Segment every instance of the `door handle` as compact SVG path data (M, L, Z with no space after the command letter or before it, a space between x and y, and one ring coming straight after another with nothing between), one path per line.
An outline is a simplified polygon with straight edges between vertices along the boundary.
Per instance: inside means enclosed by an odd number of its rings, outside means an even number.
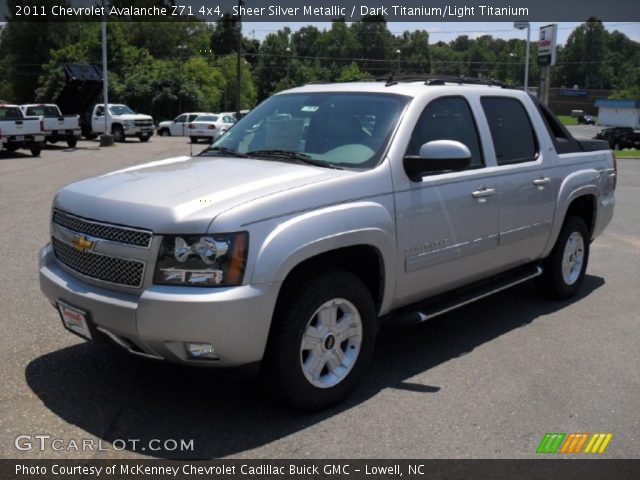
M540 177L540 178L533 180L533 184L536 186L540 187L550 183L551 179L550 177Z
M491 196L495 194L495 189L492 188L480 187L472 192L472 196L475 198L482 198Z

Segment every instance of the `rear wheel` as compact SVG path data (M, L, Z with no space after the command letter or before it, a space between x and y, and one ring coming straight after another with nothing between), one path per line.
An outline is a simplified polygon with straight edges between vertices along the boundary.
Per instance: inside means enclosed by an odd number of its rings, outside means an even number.
M97 138L98 136L97 134L91 133L84 133L83 136L88 140L93 140Z
M191 143L196 144L194 143L198 143L199 138L197 137L190 137L190 139Z
M305 283L289 284L293 287L280 302L274 320L265 363L266 373L273 392L288 404L304 410L319 410L338 403L352 392L362 377L373 353L376 333L376 316L374 304L369 290L357 277L343 270L327 270L305 278Z
M150 138L150 136L146 135L140 135L139 138L140 141L143 142L147 142Z
M78 139L75 137L70 137L67 139L67 143L68 147L73 148L75 148L77 144Z
M576 216L570 218L565 222L557 241L551 253L545 261L543 274L540 278L539 284L546 293L557 299L566 299L575 295L583 283L589 256L589 236L587 226L582 218Z
M30 147L30 151L32 155L32 156L36 157L40 156L41 150L42 150L42 146L40 145L34 145Z
M10 152L16 152L18 149L19 148L15 145L9 144L5 146L6 150Z

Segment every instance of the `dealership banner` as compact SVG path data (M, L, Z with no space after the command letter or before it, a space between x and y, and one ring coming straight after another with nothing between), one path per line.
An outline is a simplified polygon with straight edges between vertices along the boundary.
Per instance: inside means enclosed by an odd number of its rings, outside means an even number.
M439 460L337 460L214 460L208 461L126 460L0 460L0 477L4 480L40 480L131 479L147 479L162 480L179 479L238 480L312 479L323 480L365 480L401 478L408 480L471 480L475 479L512 480L542 479L585 480L597 479L636 480L640 477L640 460Z
M454 1L440 0L316 0L308 1L286 0L178 0L151 2L132 0L47 0L0 0L0 21L83 21L120 20L150 21L185 20L203 19L209 21L217 21L224 13L239 16L246 21L319 22L342 18L349 22L372 16L384 17L385 21L402 22L453 22L576 21L584 22L590 17L595 17L603 21L640 21L640 2L636 0L618 0L606 2L599 0L461 0Z

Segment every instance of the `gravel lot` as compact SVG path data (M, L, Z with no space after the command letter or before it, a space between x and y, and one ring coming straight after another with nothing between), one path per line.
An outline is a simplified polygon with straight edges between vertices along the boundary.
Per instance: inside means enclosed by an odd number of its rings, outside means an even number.
M189 153L190 146L185 138L153 138L147 145L134 141L101 150L96 142L81 141L75 151L51 146L38 158L0 152L0 249L5 285L0 294L0 373L3 385L0 391L0 457L13 458L245 457L252 458L532 458L545 432L613 432L613 438L603 458L640 458L640 348L638 277L640 264L640 160L619 160L618 202L613 224L592 246L590 267L582 292L574 301L555 303L540 298L531 284L522 285L414 328L385 328L380 336L373 364L361 387L349 401L334 410L307 416L287 411L264 397L257 382L224 373L153 363L129 357L112 346L93 346L64 331L56 312L38 291L37 252L47 241L50 203L56 189L71 181L151 160ZM13 439L20 435L50 435L63 441L92 441L141 440L135 450L128 441L125 450L88 451L16 450ZM149 440L193 439L194 451L149 450Z

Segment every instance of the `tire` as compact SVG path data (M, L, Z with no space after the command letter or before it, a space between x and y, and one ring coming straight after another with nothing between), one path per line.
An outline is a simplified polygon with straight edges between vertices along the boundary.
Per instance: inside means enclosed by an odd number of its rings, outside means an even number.
M119 125L116 125L112 127L112 133L114 137L114 141L120 143L121 143L125 141L125 136L123 128Z
M563 226L552 252L544 261L544 272L538 283L544 292L555 299L567 299L573 297L579 290L583 282L589 258L589 236L587 226L581 217L574 216L568 219Z
M198 143L199 139L198 137L190 137L190 139L191 143L195 144Z
M88 140L93 140L97 138L98 136L97 134L91 133L87 133L82 135Z
M30 151L33 157L39 157L41 153L42 147L41 145L35 145L30 147Z
M167 136L171 136L170 130L165 128L162 128L158 133L159 135L164 137Z
M55 144L59 141L58 140L57 138L53 138L48 140L48 142L51 144Z
M140 137L139 135L139 140L144 143L144 142L148 142L150 138L150 136L146 135L141 135Z
M295 408L307 411L321 410L340 402L352 392L361 379L373 353L377 328L377 318L373 300L368 289L357 277L345 271L329 269L308 275L303 281L290 282L291 291L283 292L284 297L280 299L274 318L265 360L265 378L276 397Z
M5 146L5 148L8 152L12 152L12 153L17 151L18 149L18 147L14 145L10 144L9 144Z
M69 137L67 140L67 144L69 148L75 148L77 144L78 140L76 137Z

